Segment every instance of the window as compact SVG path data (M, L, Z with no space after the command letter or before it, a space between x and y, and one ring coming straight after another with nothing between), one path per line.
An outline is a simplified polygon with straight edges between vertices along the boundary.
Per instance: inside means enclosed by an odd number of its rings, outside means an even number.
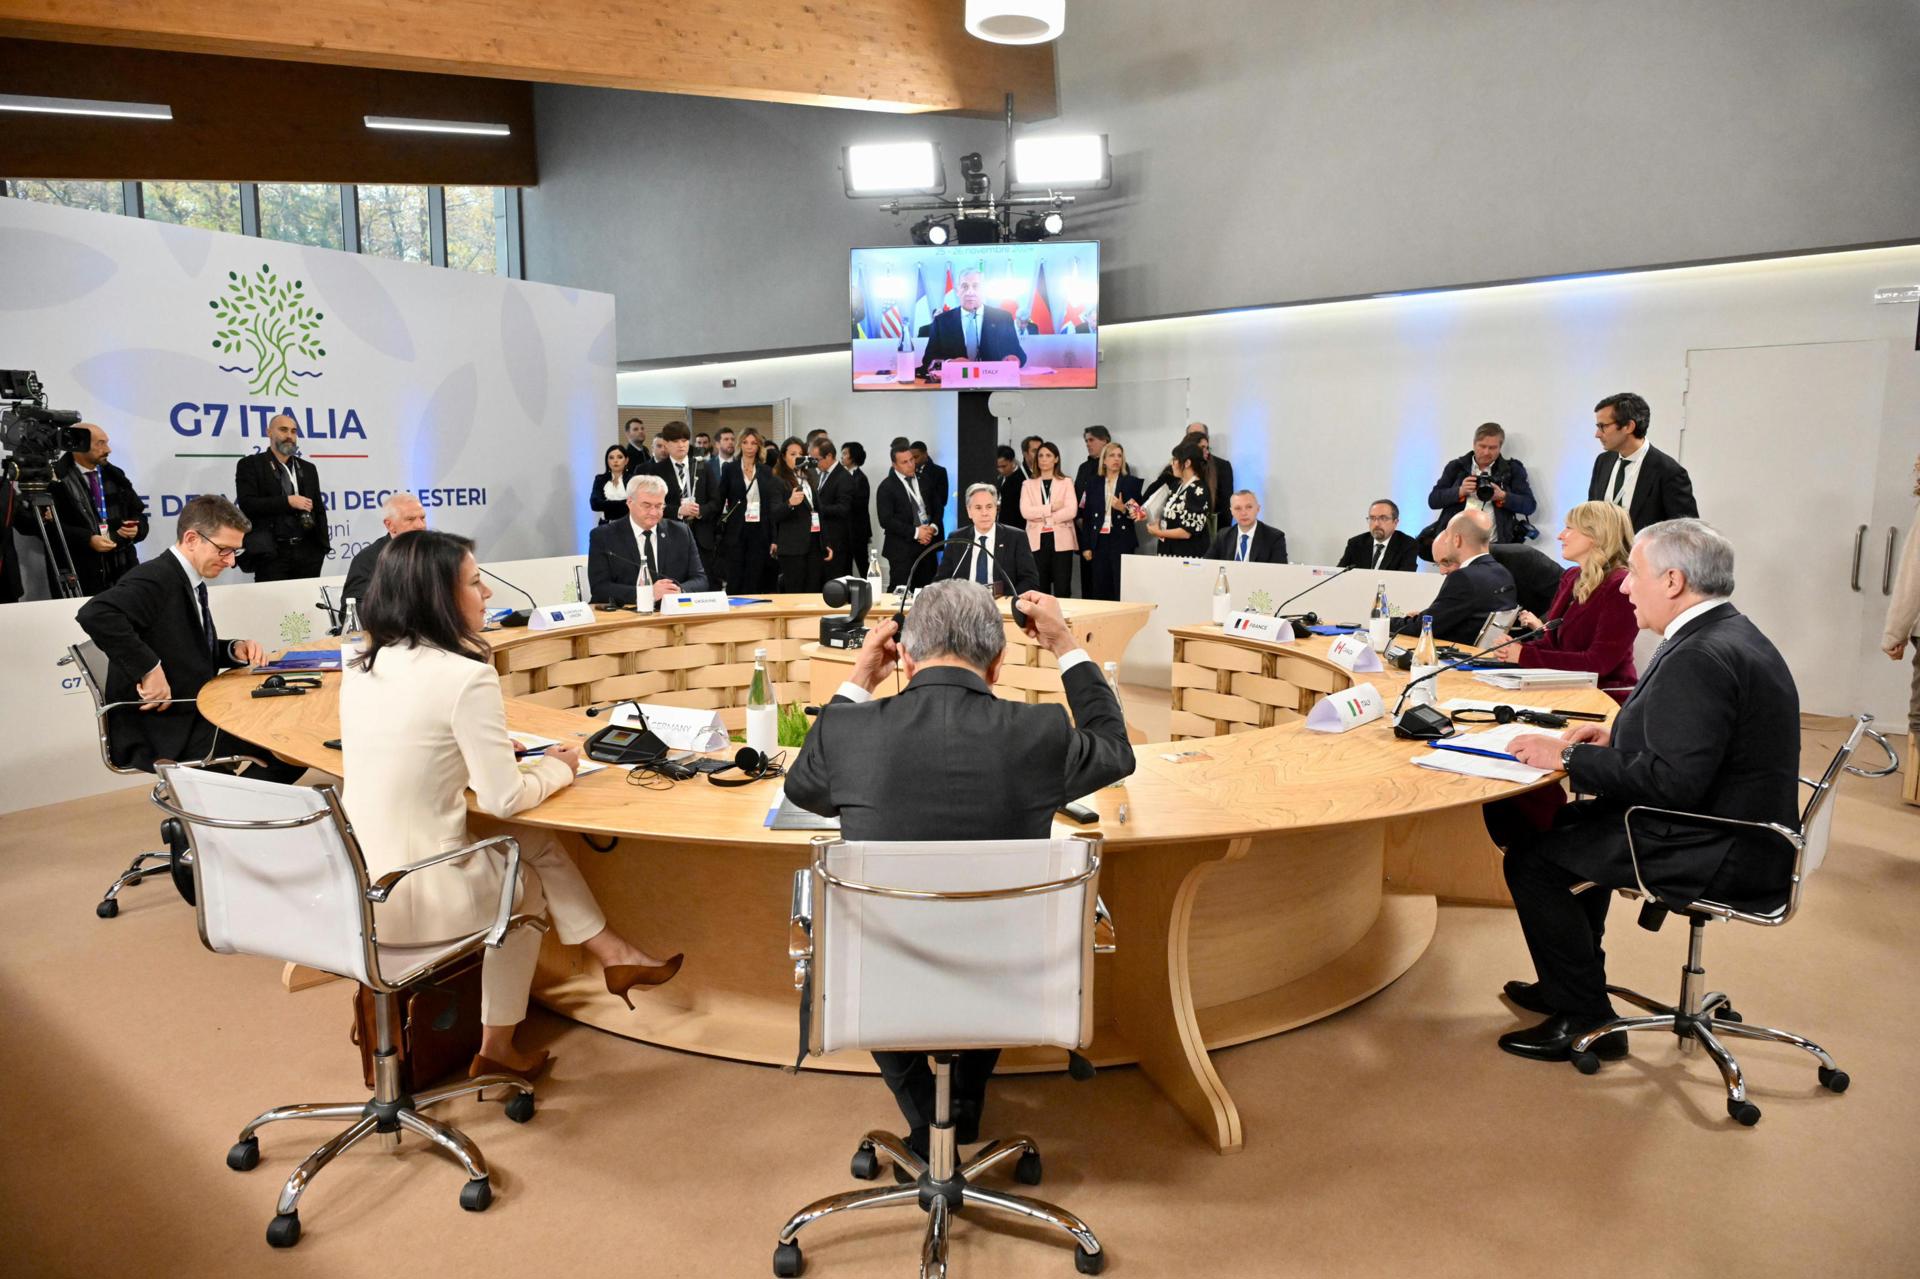
M110 213L125 212L122 184L116 181L63 181L32 179L7 179L6 194L14 198Z
M445 216L446 265L452 269L489 273L498 273L496 214L497 191L494 187L444 187Z
M145 182L141 184L142 212L147 219L237 234L242 230L239 184L197 181Z
M258 186L260 235L266 238L335 249L345 248L340 186L331 184L262 184Z
M426 186L362 185L356 189L361 252L383 257L424 263L430 261L430 236Z

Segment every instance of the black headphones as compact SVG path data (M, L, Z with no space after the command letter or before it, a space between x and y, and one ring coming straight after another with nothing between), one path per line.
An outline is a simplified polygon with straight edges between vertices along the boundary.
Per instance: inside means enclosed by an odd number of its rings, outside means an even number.
M1563 728L1570 722L1566 714L1502 704L1494 706L1491 710L1467 709L1453 712L1451 718L1456 723L1491 722L1502 725L1519 722L1550 728Z
M780 761L785 755L771 756L762 753L749 746L743 746L736 752L733 764L729 767L738 769L747 776L735 778L722 777L716 772L706 773L707 780L714 785L734 787L747 785L766 778L783 776L785 770Z
M941 540L929 543L915 559L909 569L906 583L895 584L898 600L894 620L896 627L903 633L908 607L909 586L918 568L927 556L950 546L963 546L987 555L992 573L1007 587L1010 615L1015 624L1028 633L1033 633L1029 620L1019 602L1019 593L1009 575L997 562L997 557L991 547L980 547L977 541L978 534L970 529L964 532L955 532Z
M253 690L253 697L299 696L304 694L307 690L320 688L322 682L317 676L285 675L276 673L268 675L261 684Z

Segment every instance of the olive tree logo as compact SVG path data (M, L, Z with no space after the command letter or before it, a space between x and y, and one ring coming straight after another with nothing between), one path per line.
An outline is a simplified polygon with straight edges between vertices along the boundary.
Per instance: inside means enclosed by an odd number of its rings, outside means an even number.
M306 303L302 280L284 281L264 263L258 272L247 276L230 270L226 293L208 302L221 326L211 344L224 353L250 351L254 365L219 366L222 371L249 374L249 392L255 395L297 396L300 388L294 379L320 377L319 371L293 370L290 361L296 354L310 361L326 356L317 330L324 315Z
M313 631L312 623L307 613L296 611L284 615L280 624L280 635L283 641L290 645L303 642L311 638Z

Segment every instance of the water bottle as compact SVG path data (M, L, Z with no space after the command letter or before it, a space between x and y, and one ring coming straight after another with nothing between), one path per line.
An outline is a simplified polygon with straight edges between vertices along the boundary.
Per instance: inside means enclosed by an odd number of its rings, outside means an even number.
M1410 680L1416 680L1437 670L1439 665L1435 641L1433 636L1431 615L1423 615L1421 634L1414 650L1409 676ZM1411 688L1408 700L1409 705L1433 705L1437 703L1437 680L1429 679Z
M877 602L884 596L885 588L883 569L884 560L876 548L870 554L867 578L872 600Z
M1378 653L1384 653L1389 643L1391 627L1391 613L1385 592L1384 580L1377 584L1376 597L1367 621L1370 646Z
M1215 624L1224 624L1228 619L1232 611L1230 587L1225 569L1223 565L1218 571L1212 597L1212 619Z
M917 358L914 344L910 336L909 321L903 321L903 327L895 352L895 381L900 382L913 382L917 374Z
M766 666L767 649L761 647L754 650L755 666L748 694L745 729L747 746L764 755L769 755L778 750L778 714Z
M343 666L366 650L366 639L358 618L356 598L348 598L344 601L340 633L341 639L341 654Z

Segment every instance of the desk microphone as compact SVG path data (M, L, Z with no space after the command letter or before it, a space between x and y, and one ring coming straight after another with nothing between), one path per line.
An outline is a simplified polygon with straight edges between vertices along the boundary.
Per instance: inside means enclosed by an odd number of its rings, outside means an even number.
M1424 705L1416 706L1402 715L1401 711L1413 687L1448 671L1457 669L1510 643L1531 642L1559 628L1563 619L1555 618L1530 631L1510 636L1478 652L1440 666L1410 681L1403 690L1393 709L1395 737L1416 740L1435 740L1453 735L1453 726L1448 716L1433 707Z
M476 563L478 571L528 599L529 608L525 610L513 610L499 622L503 628L517 628L527 626L533 610L538 607L532 596L523 589Z
M1336 573L1317 580L1301 591L1290 597L1274 609L1273 616L1277 618L1283 616L1283 611L1287 605L1326 584L1354 570L1354 565L1339 569ZM1289 621L1298 621L1304 628L1320 624L1320 618L1316 613L1308 612L1292 616Z

